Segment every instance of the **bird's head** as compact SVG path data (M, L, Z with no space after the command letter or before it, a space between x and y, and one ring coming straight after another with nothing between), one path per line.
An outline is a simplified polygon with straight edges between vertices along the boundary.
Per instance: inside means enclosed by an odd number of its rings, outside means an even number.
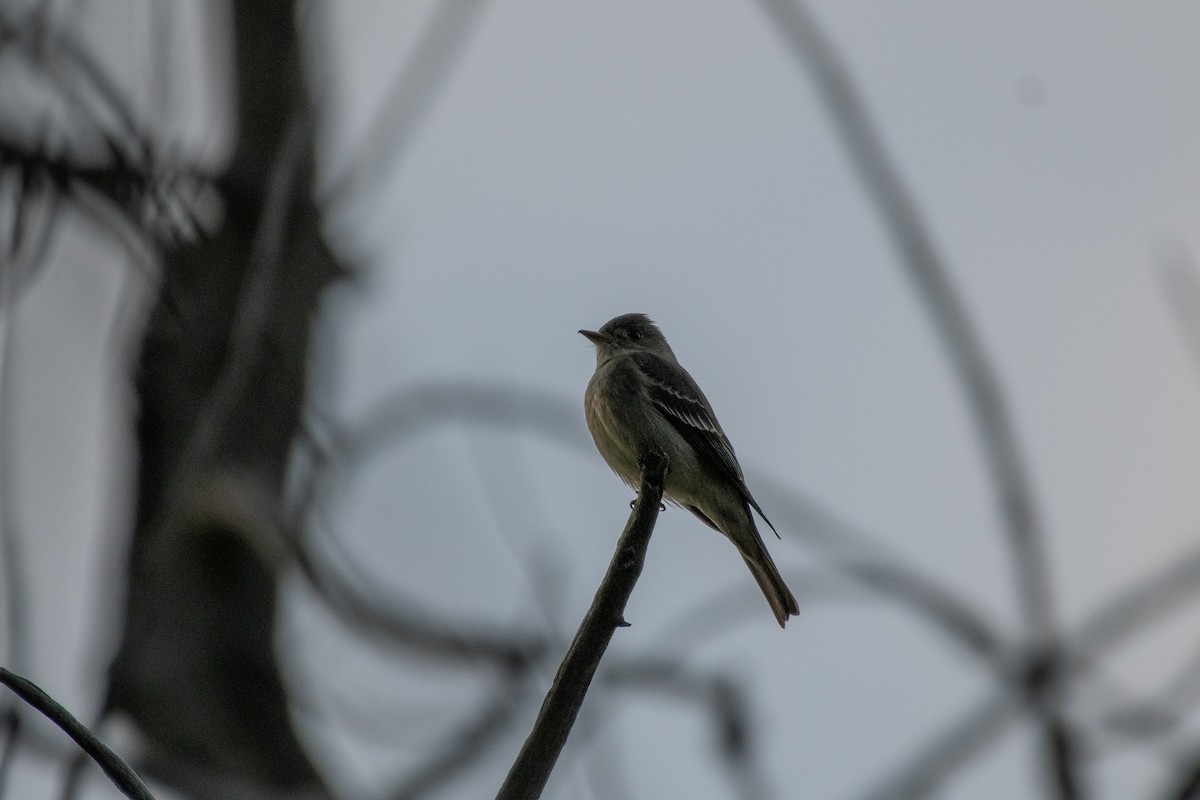
M582 330L578 331L596 346L598 364L620 353L631 351L649 352L674 360L674 355L664 336L652 320L643 313L629 313L614 318L605 324L598 331Z

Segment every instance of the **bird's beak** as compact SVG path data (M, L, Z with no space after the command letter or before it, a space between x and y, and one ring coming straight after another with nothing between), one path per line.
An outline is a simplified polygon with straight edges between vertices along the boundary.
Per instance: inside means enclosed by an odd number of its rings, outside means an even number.
M599 332L587 330L579 330L578 332L587 338L595 345L600 346L609 342L609 337L605 334Z

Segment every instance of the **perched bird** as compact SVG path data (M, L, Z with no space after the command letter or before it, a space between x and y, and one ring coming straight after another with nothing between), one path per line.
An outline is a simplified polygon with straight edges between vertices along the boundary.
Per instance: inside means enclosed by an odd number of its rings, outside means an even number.
M669 460L663 496L670 502L689 510L703 522L724 534L737 548L758 583L782 628L788 617L799 613L797 602L780 575L763 542L750 511L751 507L775 531L748 489L735 453L703 392L679 362L658 327L645 314L633 313L615 317L596 331L578 331L596 346L597 366L585 393L585 419L599 452L613 471L636 492L640 485L640 457L651 451L662 452Z

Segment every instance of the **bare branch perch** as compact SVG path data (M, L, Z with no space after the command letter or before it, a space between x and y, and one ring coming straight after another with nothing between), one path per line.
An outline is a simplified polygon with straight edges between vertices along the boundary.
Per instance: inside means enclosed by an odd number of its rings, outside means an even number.
M124 795L135 800L154 800L152 793L133 770L114 752L103 743L85 726L76 719L71 713L32 682L4 668L0 668L0 681L30 705L43 714L71 737L97 764Z
M623 611L642 569L651 534L657 519L668 465L665 455L654 453L642 459L642 478L638 499L618 543L611 563L588 611L575 636L548 692L533 727L497 796L497 800L532 800L540 796L573 725L599 663L616 629L624 623Z

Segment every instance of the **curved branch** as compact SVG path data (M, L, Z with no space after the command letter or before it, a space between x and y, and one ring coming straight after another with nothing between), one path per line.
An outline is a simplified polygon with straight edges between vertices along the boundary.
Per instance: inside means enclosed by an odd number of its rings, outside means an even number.
M456 661L484 660L512 669L528 664L541 657L549 642L539 636L510 631L467 630L433 614L417 611L417 604L400 602L376 587L367 585L364 576L347 577L333 567L331 563L314 552L312 543L304 536L295 535L285 538L302 576L341 620L357 628L381 635L394 642L405 645L428 657Z
M154 800L153 795L135 772L114 752L102 742L67 710L32 682L4 668L0 668L0 683L8 687L24 701L39 711L71 737L105 773L116 787L127 797L137 800Z
M812 18L801 0L758 0L789 49L810 76L848 152L849 158L895 245L902 264L930 318L964 396L1005 528L1028 649L1046 653L1046 670L1057 674L1063 667L1042 525L1035 504L1032 482L1024 462L1000 379L914 200L886 149L865 103L837 51ZM1042 720L1041 737L1050 756L1051 786L1063 800L1082 796L1081 781L1066 753L1079 750L1070 740L1070 726L1051 713Z
M901 255L901 260L933 324L963 392L997 496L1013 556L1026 621L1037 644L1049 644L1055 635L1048 570L1032 488L998 375L912 197L888 155L865 104L833 46L815 24L800 0L759 0L792 52L809 72L848 150L849 156Z

